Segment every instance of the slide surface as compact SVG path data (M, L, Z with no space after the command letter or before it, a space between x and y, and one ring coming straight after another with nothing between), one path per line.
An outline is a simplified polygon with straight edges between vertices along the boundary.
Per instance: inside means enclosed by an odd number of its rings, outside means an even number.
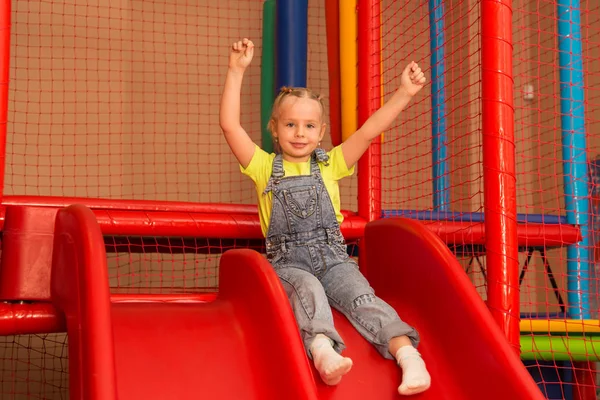
M102 236L89 227L94 217L82 209L70 207L58 214L53 267L53 299L66 316L68 330L71 398L100 399L314 399L400 399L396 391L402 374L393 361L384 359L360 336L343 316L335 312L336 325L348 347L345 354L354 360L354 368L337 387L323 385L305 355L289 304L275 274L263 256L251 250L233 250L225 253L221 260L219 293L214 300L202 301L199 296L163 298L153 301L125 301L110 297L104 261L100 261L104 248L93 243ZM437 237L415 221L399 219L378 221L368 225L365 238L367 251L367 276L378 294L396 308L403 319L417 327L423 340L420 349L432 375L432 388L412 399L495 399L528 400L544 398L515 353L506 342L455 258ZM102 281L106 287L97 289Z

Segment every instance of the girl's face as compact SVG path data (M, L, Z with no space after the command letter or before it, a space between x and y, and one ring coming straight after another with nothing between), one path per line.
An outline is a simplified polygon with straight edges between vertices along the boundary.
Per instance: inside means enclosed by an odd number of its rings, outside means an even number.
M282 102L279 107L279 117L273 135L278 141L281 148L283 157L286 161L295 162L303 162L307 161L312 153L319 144L325 134L326 126L322 121L322 113L320 104L315 100L307 98L301 98L293 96L288 96Z

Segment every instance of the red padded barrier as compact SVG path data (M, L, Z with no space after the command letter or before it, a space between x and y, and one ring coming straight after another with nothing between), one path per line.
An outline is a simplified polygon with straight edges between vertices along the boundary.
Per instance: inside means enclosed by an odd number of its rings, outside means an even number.
M11 206L6 209L2 240L2 254L0 268L0 299L16 301L27 300L50 301L50 271L53 241L54 222L57 210L52 208L16 206Z

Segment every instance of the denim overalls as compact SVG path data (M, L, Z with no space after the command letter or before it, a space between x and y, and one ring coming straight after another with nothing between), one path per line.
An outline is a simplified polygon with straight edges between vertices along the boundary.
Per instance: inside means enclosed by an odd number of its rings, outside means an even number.
M321 176L317 161L327 165L328 155L319 147L311 157L311 175L284 177L282 155L277 155L273 162L273 171L264 193L271 191L273 200L271 217L266 240L267 257L277 273L290 301L307 353L310 345L317 334L321 333L333 340L335 350L341 352L345 347L342 339L335 329L330 305L345 315L362 336L374 345L385 358L393 358L388 349L388 342L393 337L407 335L415 347L420 339L416 330L401 320L394 309L375 295L368 282L359 271L357 263L348 256L344 239L330 198Z

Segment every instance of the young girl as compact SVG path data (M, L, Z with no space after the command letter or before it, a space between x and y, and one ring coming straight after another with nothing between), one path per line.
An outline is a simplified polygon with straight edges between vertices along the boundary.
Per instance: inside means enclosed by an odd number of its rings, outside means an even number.
M326 129L322 98L305 88L282 88L274 102L268 127L282 154L267 154L254 143L240 124L240 98L243 76L253 57L254 45L250 40L244 39L232 45L220 112L220 124L228 144L240 164L241 171L254 181L258 196L260 222L266 241L266 253L289 298L307 353L326 384L335 386L352 367L352 360L341 355L345 344L333 325L331 306L343 313L360 333L386 358L395 358L402 369L402 382L398 389L400 394L408 395L422 392L430 386L430 376L416 347L420 339L416 330L401 320L393 308L376 296L353 259L347 255L345 242L340 230L341 216L338 180L352 174L354 166L373 140L386 130L427 80L417 64L412 62L402 71L401 86L388 102L370 117L363 126L342 144L327 153L319 147Z

